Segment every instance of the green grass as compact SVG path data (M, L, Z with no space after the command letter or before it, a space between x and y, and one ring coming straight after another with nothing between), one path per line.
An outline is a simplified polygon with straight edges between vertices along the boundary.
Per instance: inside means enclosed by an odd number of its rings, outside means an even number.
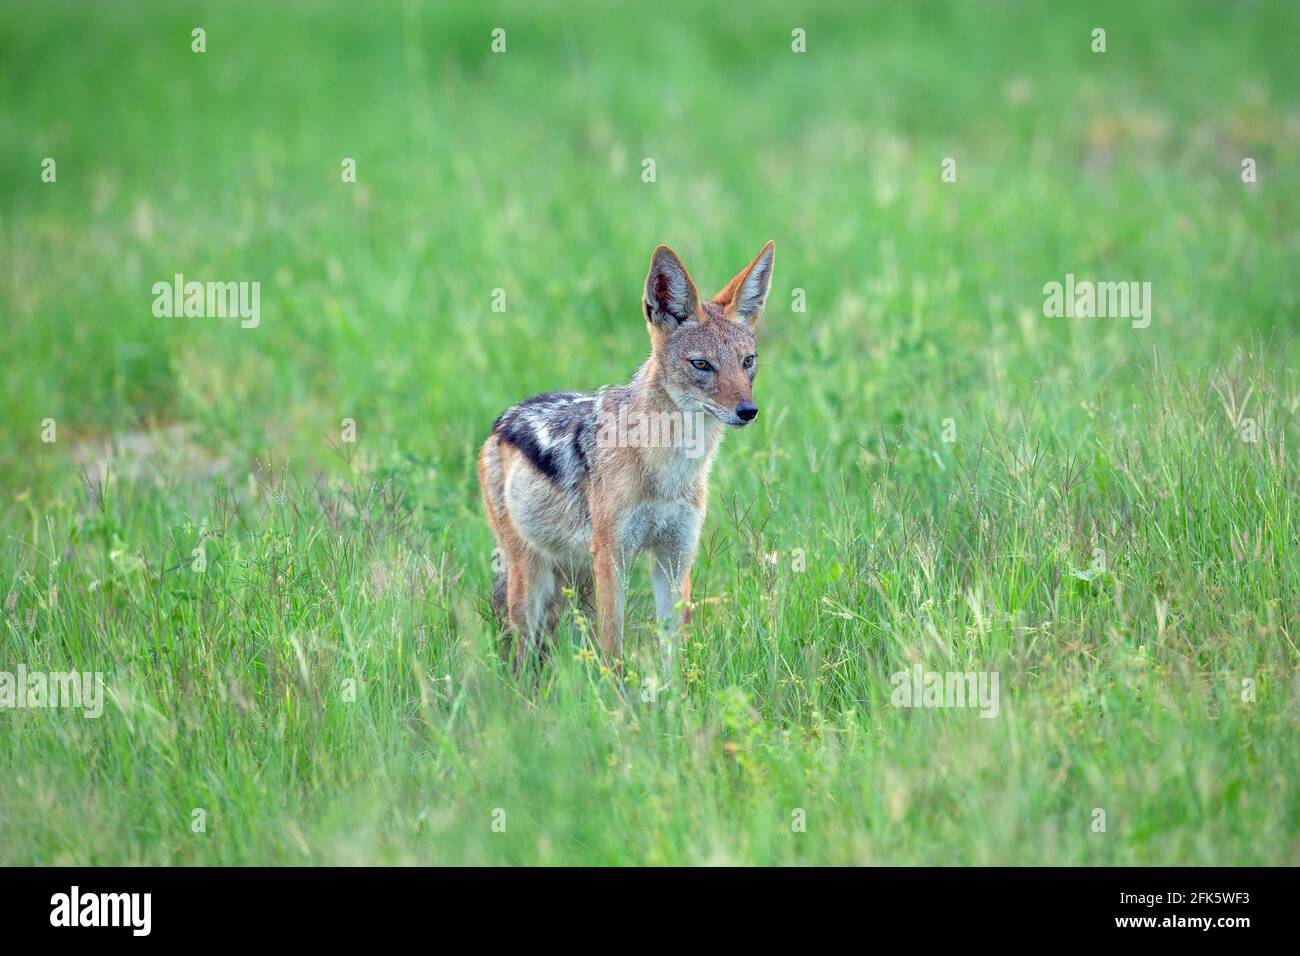
M0 863L585 863L1294 864L1300 861L1298 263L1300 202L1299 13L1291 3L1120 3L1095 9L1003 3L840 5L554 4L46 4L0 8L0 423L0 669L105 671L112 695L97 721L69 711L0 710ZM627 690L582 654L582 622L568 617L538 688L502 667L484 604L493 571L472 460L496 413L529 393L626 381L648 348L637 297L652 247L672 243L710 294L771 237L778 243L773 294L760 328L759 422L724 442L693 584L699 605L672 688L642 700L653 639L648 574L630 589ZM260 280L262 324L153 317L151 285L179 271L193 280ZM891 707L890 674L911 667L1000 672L1000 715ZM1042 286L1065 276L1152 282L1154 321L1044 318ZM1107 28L1107 53L1089 52L1092 27ZM493 27L507 29L507 53L488 52ZM341 419L355 419L359 442L340 445ZM340 182L342 158L357 159L358 183ZM207 53L190 52L192 27L207 29ZM957 159L957 183L940 182L942 158ZM790 51L793 28L807 29L807 54ZM1258 161L1258 183L1240 181L1245 156ZM45 156L57 159L57 183L40 182ZM205 526L206 571L190 567Z

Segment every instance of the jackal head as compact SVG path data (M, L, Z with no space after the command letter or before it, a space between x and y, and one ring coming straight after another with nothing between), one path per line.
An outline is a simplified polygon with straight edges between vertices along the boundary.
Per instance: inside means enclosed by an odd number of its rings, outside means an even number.
M757 365L755 323L762 313L770 287L774 260L774 242L769 241L750 264L741 270L712 300L701 301L694 283L677 254L664 244L653 252L642 304L662 385L677 406L685 412L706 411L727 425L741 427L755 419L759 411L752 392Z

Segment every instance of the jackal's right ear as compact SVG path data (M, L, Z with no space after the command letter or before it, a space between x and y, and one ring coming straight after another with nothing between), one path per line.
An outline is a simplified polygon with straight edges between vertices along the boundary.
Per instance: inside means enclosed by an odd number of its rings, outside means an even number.
M684 265L674 251L666 245L660 245L653 253L644 291L643 308L646 319L653 325L669 331L699 322L699 299L696 287Z
M724 307L724 315L733 320L744 323L752 328L763 311L771 286L774 256L774 241L769 241L750 264L739 272L713 300Z

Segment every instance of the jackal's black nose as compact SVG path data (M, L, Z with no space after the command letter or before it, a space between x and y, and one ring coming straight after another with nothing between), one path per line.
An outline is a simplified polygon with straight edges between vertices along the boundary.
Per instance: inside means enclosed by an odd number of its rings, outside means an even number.
M756 418L758 411L758 406L752 402L743 402L738 404L735 410L737 416L743 421L748 422Z

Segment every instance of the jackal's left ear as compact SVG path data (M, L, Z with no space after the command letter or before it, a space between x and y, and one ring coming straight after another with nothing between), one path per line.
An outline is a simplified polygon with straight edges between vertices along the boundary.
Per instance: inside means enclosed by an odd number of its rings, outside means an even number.
M733 278L715 298L715 302L724 306L724 314L727 318L744 323L752 327L763 311L771 284L774 260L774 241L769 241L751 263Z

